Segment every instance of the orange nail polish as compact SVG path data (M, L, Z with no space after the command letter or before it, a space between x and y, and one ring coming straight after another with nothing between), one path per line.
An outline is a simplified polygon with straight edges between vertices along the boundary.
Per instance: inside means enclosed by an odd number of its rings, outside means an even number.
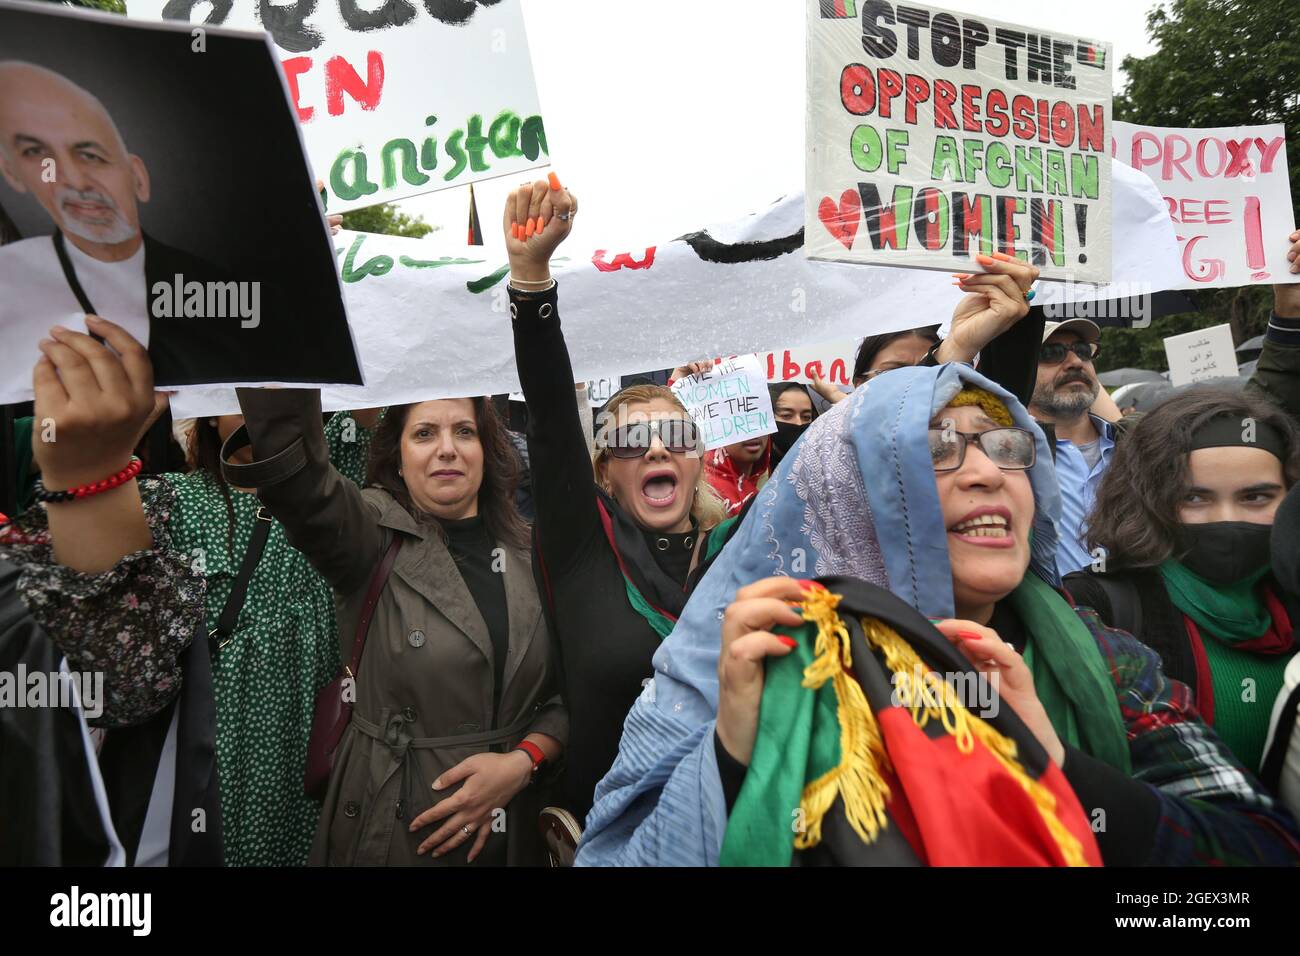
M527 221L526 226L526 237L530 238L536 232L536 224L534 219L530 217Z
M1015 257L1004 253L998 252L993 255L994 258L1003 261L1015 261Z
M513 238L518 238L518 223L512 223L510 231Z
M798 646L798 642L793 638L785 636L778 636L778 639L781 643L790 648L794 648Z
M552 191L558 191L562 188L556 172L550 172L548 175L549 184Z
M535 233L538 237L542 234L543 230L543 221L538 217Z
M961 280L966 280L970 278L970 274L952 274L954 279Z
M976 260L980 263L986 265L992 264L995 260L989 256L981 254L976 254Z

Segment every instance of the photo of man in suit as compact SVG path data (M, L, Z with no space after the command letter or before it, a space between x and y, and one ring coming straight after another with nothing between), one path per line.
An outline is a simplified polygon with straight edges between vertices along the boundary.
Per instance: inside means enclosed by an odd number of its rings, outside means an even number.
M252 343L237 332L256 326L223 299L218 313L175 317L175 310L155 311L152 292L160 282L170 289L176 281L228 284L218 268L152 237L141 228L141 206L152 198L147 161L130 151L111 115L96 96L51 69L30 62L0 60L0 172L10 187L35 198L53 223L53 234L26 238L0 246L0 326L8 347L0 353L0 379L28 375L38 355L37 344L55 323L84 332L83 314L91 311L122 326L150 350L158 384L192 384L226 376L241 363L241 351Z

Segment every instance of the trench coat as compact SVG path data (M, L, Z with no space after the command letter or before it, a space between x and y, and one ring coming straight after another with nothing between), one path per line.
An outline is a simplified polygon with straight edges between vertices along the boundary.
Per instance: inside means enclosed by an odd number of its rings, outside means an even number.
M375 609L356 679L352 718L337 751L309 863L313 865L465 865L472 839L440 858L415 854L420 842L438 826L411 833L407 825L420 813L457 792L461 783L435 793L430 786L439 775L475 753L508 751L529 733L542 733L566 743L569 717L558 695L558 668L527 551L502 545L509 634L499 712L494 714L494 653L487 626L436 526L416 519L383 488L360 489L330 466L321 425L319 391L305 389L239 389L246 430L231 436L222 460L242 441L252 441L252 465L224 464L228 481L257 489L259 498L334 590L342 658L349 660L360 612L374 571L395 534L404 539ZM475 864L540 865L546 859L537 824L539 783L523 789L492 823L493 830Z

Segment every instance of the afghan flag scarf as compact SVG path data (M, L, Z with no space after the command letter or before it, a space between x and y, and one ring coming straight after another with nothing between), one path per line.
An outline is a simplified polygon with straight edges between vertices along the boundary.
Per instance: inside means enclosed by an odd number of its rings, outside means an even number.
M923 616L886 590L856 579L830 577L801 604L807 624L789 633L800 642L791 655L769 659L753 756L723 839L721 863L744 866L916 864L958 866L1100 865L1101 857L1082 807L1062 774L1010 707L1001 705L982 676Z
M641 530L604 491L598 491L597 506L604 535L622 573L629 603L647 622L661 639L672 631L688 597L686 588L661 569L651 553ZM721 525L711 533L700 533L696 547L705 547L699 562L708 562L728 539ZM730 526L732 518L722 524Z

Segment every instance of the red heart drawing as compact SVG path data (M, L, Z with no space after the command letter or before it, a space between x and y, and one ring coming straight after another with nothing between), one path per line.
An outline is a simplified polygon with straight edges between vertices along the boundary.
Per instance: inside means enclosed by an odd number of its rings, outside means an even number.
M842 193L838 208L831 198L825 196L820 200L818 211L820 219L828 231L848 249L852 248L861 217L861 207L858 191L854 188L849 188Z

